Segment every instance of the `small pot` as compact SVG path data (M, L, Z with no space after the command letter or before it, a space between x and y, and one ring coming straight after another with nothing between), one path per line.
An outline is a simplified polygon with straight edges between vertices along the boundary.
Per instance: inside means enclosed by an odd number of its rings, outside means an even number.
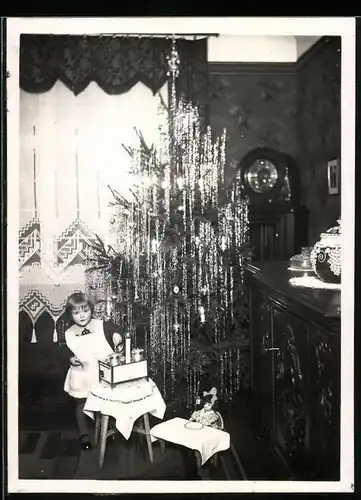
M110 355L108 359L110 366L117 366L121 364L124 357L120 354L119 353L115 353L111 355Z
M132 357L135 362L137 362L143 360L144 356L144 349L142 349L136 348L132 350Z
M324 282L337 284L341 283L341 220L338 218L338 226L333 227L321 234L320 240L313 247L310 258L312 267L317 276Z

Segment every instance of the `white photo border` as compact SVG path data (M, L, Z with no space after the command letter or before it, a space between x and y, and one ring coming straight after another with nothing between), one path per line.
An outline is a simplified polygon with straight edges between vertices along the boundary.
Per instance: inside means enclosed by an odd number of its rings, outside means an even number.
M355 18L318 17L290 18L261 17L199 18L178 17L148 18L7 18L7 68L9 75L7 86L8 115L7 120L7 180L8 186L7 227L7 319L7 341L8 371L7 375L8 485L8 493L36 492L41 493L75 493L79 492L98 493L234 492L352 492L354 483L354 398L353 394L354 366L354 218L355 211L354 188L355 154ZM343 251L342 255L341 348L341 452L340 481L333 482L275 481L147 481L19 480L18 475L18 320L18 258L19 200L19 52L20 33L84 34L113 33L167 33L171 30L176 33L218 33L234 35L274 35L342 36L342 83L341 87L342 119L341 157L342 169L341 196L342 239Z

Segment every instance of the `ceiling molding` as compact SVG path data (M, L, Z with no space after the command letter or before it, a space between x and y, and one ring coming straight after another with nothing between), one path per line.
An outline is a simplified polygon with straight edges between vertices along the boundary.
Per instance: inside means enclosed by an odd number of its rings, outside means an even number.
M250 74L248 75L257 74L295 74L297 70L297 62L286 62L282 63L278 62L274 63L270 62L208 62L208 70L210 75L243 75Z
M341 45L341 36L323 36L303 54L298 60L296 65L298 70L306 64L311 60L317 55L324 50L327 44Z
M296 43L297 55L297 59L301 59L299 58L304 54L322 38L321 36L296 35L294 36Z

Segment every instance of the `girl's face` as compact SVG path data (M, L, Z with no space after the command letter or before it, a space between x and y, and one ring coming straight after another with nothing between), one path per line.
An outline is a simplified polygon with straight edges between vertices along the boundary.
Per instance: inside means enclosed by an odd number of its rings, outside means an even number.
M210 411L212 408L212 404L210 402L206 402L204 405L204 410L206 411Z
M71 315L74 322L76 324L79 326L84 327L90 322L91 318L91 309L88 304L84 304L84 305L75 306L72 310Z

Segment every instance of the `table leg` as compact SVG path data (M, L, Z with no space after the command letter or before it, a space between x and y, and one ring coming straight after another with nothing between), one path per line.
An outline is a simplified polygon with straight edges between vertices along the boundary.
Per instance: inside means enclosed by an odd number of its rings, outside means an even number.
M99 462L99 468L102 468L104 463L104 459L106 447L106 442L108 427L109 420L109 416L107 415L101 415L101 420L100 437L100 441Z
M144 419L144 425L147 442L148 449L150 461L153 463L153 452L151 439L150 430L149 417L147 412L143 417Z
M165 454L165 441L161 439L159 439L162 456L163 455Z
M100 432L101 424L101 416L100 412L96 412L95 415L95 431L94 440L95 446L97 446L99 441Z

